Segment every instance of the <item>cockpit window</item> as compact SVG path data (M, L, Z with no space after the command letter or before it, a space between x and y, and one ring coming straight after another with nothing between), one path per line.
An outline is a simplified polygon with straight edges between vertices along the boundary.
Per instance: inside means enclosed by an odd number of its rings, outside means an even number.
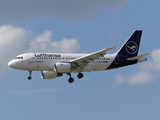
M17 57L14 59L23 59L23 57Z

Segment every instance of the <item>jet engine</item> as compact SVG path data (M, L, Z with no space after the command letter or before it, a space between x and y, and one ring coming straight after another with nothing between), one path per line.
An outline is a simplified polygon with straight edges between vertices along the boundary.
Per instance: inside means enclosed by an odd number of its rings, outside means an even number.
M71 67L70 63L55 63L55 68L57 72L62 73L66 73L70 72L71 68Z
M54 78L64 75L62 73L58 73L54 71L41 71L41 77L44 79L54 79Z

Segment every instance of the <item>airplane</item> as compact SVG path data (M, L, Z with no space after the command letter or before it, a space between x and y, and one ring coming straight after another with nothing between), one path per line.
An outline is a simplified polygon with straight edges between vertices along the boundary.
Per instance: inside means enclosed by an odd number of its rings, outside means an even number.
M72 78L71 73L78 73L77 77L80 79L84 76L82 72L100 71L113 69L130 65L136 64L147 60L147 58L143 58L151 53L141 54L143 55L138 55L139 48L142 34L142 30L136 30L122 46L116 53L110 54L105 53L107 52L115 48L115 47L106 48L96 52L89 54L66 53L27 53L16 56L16 58L12 60L8 63L8 66L12 68L21 70L25 70L29 71L28 81L32 79L32 71L41 71L41 77L44 79L52 79L63 76L63 74L65 74L69 75L68 83L72 83L74 82L74 78Z

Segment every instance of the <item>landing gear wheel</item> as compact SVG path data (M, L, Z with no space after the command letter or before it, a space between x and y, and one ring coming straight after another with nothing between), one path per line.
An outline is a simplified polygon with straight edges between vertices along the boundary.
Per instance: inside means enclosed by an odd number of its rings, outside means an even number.
M33 78L30 76L28 76L28 80L31 80Z
M29 71L28 81L29 80L31 80L32 79L31 74L32 76L32 71Z
M76 76L80 79L83 78L84 75L81 73L80 73Z
M74 80L71 76L68 80L69 83L73 83L74 81Z

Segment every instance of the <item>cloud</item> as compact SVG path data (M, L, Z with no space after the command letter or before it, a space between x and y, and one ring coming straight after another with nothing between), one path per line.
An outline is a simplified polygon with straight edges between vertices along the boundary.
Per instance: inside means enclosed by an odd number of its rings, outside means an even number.
M0 55L1 57L0 66L1 75L3 75L8 69L8 62L12 59L19 54L25 53L28 52L77 52L80 50L80 46L78 40L74 38L68 39L69 38L65 38L59 41L52 41L52 31L48 30L44 31L45 32L37 36L35 36L33 32L28 31L23 28L12 26L14 25L3 25L1 26L0 27Z
M52 35L52 31L48 30L45 31L45 32L38 36L37 36L35 40L31 42L29 51L36 52L45 52L43 51L48 52L66 52L64 53L69 52L76 52L80 50L80 47L78 41L74 38L69 39L65 38L60 41L51 42L53 41L51 41Z
M30 46L26 44L29 42L27 41L32 35L32 33L25 30L25 29L12 26L13 25L2 25L4 26L0 26L0 53L1 59L0 64L1 68L0 66L1 75L3 75L4 74L6 69L7 69L7 65L8 61L12 59L16 54L20 54L20 52L23 52Z
M118 74L116 75L116 79L115 83L117 84L121 84L125 82L125 77L120 74Z
M127 0L31 0L17 0L11 1L1 0L0 3L0 12L1 20L3 17L6 21L7 17L9 19L13 19L21 21L39 16L45 15L46 14L50 14L55 16L64 18L69 19L80 19L85 17L97 11L99 11L107 8L111 8L113 7L117 9L118 8L125 4Z
M151 54L151 60L145 63L140 66L141 69L154 70L160 70L160 63L159 65L160 57L160 49L154 49Z
M119 74L116 76L116 82L114 83L118 84L127 83L133 85L139 85L144 84L155 81L157 77L157 75L150 72L142 71L140 71L136 73L128 76L126 76Z

